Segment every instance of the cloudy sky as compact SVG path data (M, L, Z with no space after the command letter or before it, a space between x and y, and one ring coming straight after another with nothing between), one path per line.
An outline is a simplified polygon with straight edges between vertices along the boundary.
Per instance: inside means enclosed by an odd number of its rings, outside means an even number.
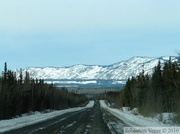
M4 62L7 62L10 69L15 69L38 66L38 67L51 66L68 66L76 64L93 64L106 65L128 59L134 56L142 56L157 57L167 55L177 55L176 51L180 50L180 0L0 0L0 70L3 70Z

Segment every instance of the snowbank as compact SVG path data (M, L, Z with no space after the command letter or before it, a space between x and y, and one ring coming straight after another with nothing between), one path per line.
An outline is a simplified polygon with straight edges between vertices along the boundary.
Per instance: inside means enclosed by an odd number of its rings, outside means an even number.
M173 113L160 113L162 114L158 114L154 117L156 118L160 121L166 124L174 124L173 121L176 117L177 115Z
M70 112L81 110L86 108L90 108L93 107L94 103L94 101L90 101L85 107L80 107L68 109L55 111L54 112L46 113L35 112L34 115L25 115L21 117L8 120L1 120L0 123L0 133L3 132L10 130L19 128L30 125L36 123L49 119L54 118L56 116L61 115L65 113Z
M86 108L90 108L94 106L94 101L89 101L89 102L86 106Z
M104 100L100 100L100 103L101 107L106 109L115 116L122 120L126 123L131 126L142 127L160 127L171 126L169 125L161 123L163 122L158 121L158 119L154 118L152 118L144 117L140 115L135 115L131 113L133 112L129 111L127 110L129 109L125 108L121 109L109 108L106 104ZM137 114L137 111L136 112Z

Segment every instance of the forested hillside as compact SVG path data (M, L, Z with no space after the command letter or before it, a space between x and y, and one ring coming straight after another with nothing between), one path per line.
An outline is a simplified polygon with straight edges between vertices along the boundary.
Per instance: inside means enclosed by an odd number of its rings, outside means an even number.
M176 62L172 62L171 58L170 57L169 61L162 66L159 60L158 65L154 68L152 75L144 74L144 70L136 77L132 77L128 79L125 86L123 90L117 93L113 92L108 92L102 96L110 102L115 102L117 107L130 107L131 109L136 108L138 108L139 112L144 115L148 116L157 113L164 113L162 112L175 113L179 115L176 118L176 121L180 120L179 116L180 116L180 60Z
M69 93L67 89L65 88L57 88L52 84L49 85L45 83L42 79L34 79L30 78L29 74L27 71L26 74L23 79L22 70L17 79L16 73L12 71L7 69L7 63L5 63L4 67L4 71L3 71L1 76L0 77L0 119L7 119L15 116L18 115L32 111L42 111L46 109L61 109L78 106L86 101L87 99L85 95L81 95L73 93Z

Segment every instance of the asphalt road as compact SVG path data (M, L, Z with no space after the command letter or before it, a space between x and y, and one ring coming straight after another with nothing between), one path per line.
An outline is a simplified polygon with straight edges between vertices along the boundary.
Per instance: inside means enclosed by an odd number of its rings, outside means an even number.
M123 134L123 127L127 125L122 121L118 119L107 111L103 109L100 108L100 105L98 101L95 101L95 103L94 107L74 112L67 113L45 121L35 124L21 128L7 132L3 133L6 134Z

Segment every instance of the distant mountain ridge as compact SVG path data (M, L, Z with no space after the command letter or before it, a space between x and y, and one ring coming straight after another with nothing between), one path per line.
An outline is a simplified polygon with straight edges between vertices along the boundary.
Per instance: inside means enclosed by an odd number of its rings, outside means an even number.
M32 67L24 69L23 72L27 71L29 72L31 77L34 78L49 80L57 80L78 81L88 81L94 83L98 83L96 82L91 80L113 80L113 82L117 83L117 81L126 81L129 77L136 76L137 76L143 69L146 74L152 74L153 69L157 64L160 59L161 64L163 64L169 60L169 56L164 56L156 58L148 57L137 56L127 60L123 61L110 65L105 66L99 65L86 65L80 64L67 67ZM173 56L171 56L172 61L177 60L177 57Z

